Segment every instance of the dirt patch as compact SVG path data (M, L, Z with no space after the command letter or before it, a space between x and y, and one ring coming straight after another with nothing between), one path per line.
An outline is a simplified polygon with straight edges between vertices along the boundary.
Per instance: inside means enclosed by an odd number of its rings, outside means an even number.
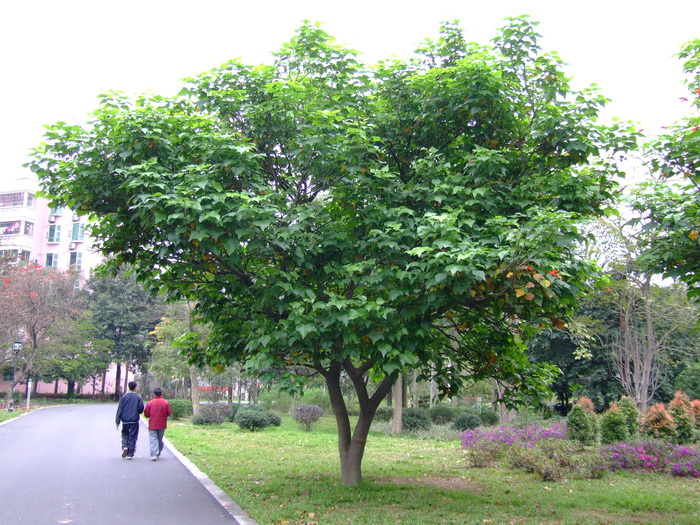
M471 479L464 477L430 476L424 477L407 478L403 477L382 477L374 479L376 483L384 483L398 485L408 485L429 486L447 490L467 490L473 492L479 492L483 489Z

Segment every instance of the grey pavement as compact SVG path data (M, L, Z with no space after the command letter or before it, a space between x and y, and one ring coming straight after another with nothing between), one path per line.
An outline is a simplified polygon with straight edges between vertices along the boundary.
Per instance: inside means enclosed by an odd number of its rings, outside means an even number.
M147 426L141 423L135 458L131 460L121 459L120 434L114 423L116 403L50 407L34 411L0 425L0 525L52 525L56 524L97 525L182 525L189 524L256 525L227 495L167 442L159 461L150 461Z

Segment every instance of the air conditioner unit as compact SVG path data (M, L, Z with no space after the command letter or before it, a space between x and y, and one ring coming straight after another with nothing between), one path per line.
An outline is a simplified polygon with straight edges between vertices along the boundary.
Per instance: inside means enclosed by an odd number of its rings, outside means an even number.
M74 251L72 250L76 250L77 246L78 245L74 242L71 242L69 245L69 250Z
M49 220L48 218L49 223L54 223L56 221L56 217L52 215L53 216L49 216Z
M75 212L72 217L72 221L74 222L78 222L80 219L80 218Z

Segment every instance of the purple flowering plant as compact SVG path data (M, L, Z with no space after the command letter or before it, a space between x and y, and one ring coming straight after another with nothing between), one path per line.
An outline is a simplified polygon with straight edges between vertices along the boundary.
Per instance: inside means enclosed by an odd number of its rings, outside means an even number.
M697 445L685 446L674 444L661 440L647 440L634 443L622 442L590 450L598 459L591 462L608 471L628 471L665 473L676 476L700 478L700 451ZM535 425L520 428L505 426L494 428L478 428L465 431L462 435L461 445L467 452L472 466L479 467L491 466L506 459L511 451L524 449L537 450L548 448L557 440L567 441L566 424L562 422L546 427ZM547 450L539 461L546 461Z
M676 476L692 477L696 478L700 477L700 452L697 446L682 446L658 440L652 440L633 443L619 443L601 448L601 455L611 471L628 470L646 472L669 473Z
M465 431L462 435L461 445L467 452L471 464L476 467L484 467L493 465L503 460L508 453L513 447L534 449L545 440L560 440L566 438L566 428L565 423L556 423L548 427L542 427L535 424L520 428L505 426L494 428L478 428Z
M506 426L502 426L494 429L478 427L478 428L465 431L462 435L462 447L466 449L474 448L482 446L486 444L496 444L512 446L529 447L535 447L539 442L549 439L566 439L566 423L555 423L548 427L543 427L536 425L531 425L520 428Z

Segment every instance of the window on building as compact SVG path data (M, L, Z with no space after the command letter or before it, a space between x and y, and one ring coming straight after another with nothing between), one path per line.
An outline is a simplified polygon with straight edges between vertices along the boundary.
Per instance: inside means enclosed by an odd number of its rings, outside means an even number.
M56 253L47 253L46 258L46 262L45 267L50 268L57 268L58 266L58 254Z
M84 241L84 236L85 224L76 223L72 225L72 229L71 240L74 241Z
M60 235L61 225L50 225L48 229L47 236L47 242L52 243L56 243L60 242Z
M70 267L77 270L81 270L82 268L82 256L83 256L82 252L71 252L70 255L70 259L69 263Z
M25 221L24 230L24 235L31 236L33 236L34 230L34 223L27 221Z
M0 250L0 259L4 260L5 261L14 261L17 259L18 255L18 250Z
M24 204L24 192L19 192L17 193L8 193L0 194L0 207L21 206Z
M21 221L10 221L8 222L0 222L0 235L8 235L19 234L21 226Z
M33 207L35 198L34 194L30 193L27 193L27 197L26 206L29 207Z
M63 213L64 208L61 206L57 207L55 207L50 209L50 214L53 215L62 215Z

